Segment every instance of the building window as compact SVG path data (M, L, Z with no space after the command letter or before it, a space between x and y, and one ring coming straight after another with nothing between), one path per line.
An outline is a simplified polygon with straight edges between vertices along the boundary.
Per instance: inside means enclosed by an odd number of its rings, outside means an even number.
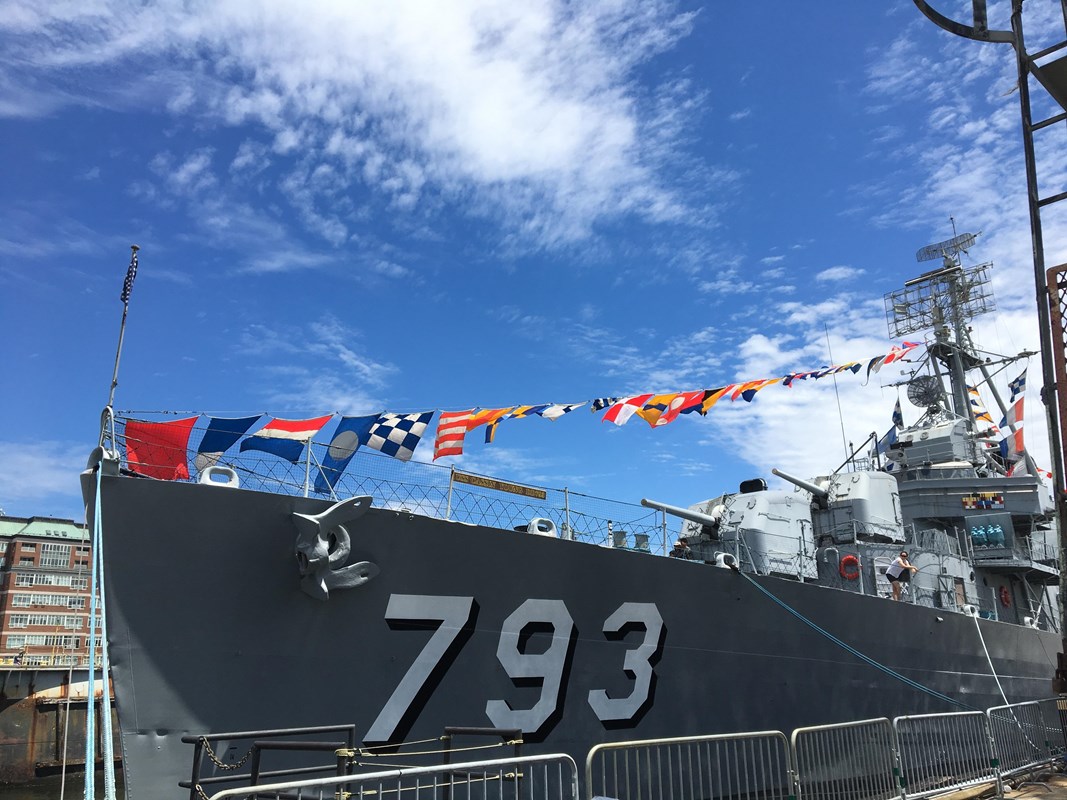
M40 566L45 567L68 567L70 563L71 545L48 542L43 544L41 557Z
M33 566L35 561L31 555L30 557L21 557L19 561L19 565L24 566Z
M16 573L15 584L17 586L30 586L34 585L34 575L25 573Z
M57 606L71 608L84 608L86 597L68 594L50 593L30 593L20 592L11 594L11 606L16 607L43 606Z

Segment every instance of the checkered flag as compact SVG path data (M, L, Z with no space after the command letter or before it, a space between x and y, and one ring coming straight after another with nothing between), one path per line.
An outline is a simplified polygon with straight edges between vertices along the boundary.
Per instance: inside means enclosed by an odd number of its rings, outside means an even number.
M124 282L120 298L124 305L128 305L129 299L137 272L138 266L138 259L137 254L138 248L135 244L132 248L132 255L131 260Z
M1023 393L1025 389L1026 377L1026 369L1024 372L1008 384L1011 394L1009 402L1014 402L1017 396Z
M382 413L370 430L366 446L380 451L403 461L410 460L435 411L426 412L403 415L388 413Z

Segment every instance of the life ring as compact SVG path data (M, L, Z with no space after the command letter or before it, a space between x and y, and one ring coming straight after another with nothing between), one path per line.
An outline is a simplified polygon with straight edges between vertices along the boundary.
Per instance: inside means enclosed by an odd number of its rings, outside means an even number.
M1006 608L1011 606L1011 594L1008 588L1002 585L999 589L999 598L1002 605Z
M840 560L839 567L839 573L843 579L852 581L858 579L860 574L859 565L859 560L857 556L853 554L847 554Z

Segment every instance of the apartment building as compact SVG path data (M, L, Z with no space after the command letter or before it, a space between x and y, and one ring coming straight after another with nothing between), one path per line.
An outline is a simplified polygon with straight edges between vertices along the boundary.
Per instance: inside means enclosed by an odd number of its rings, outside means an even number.
M68 520L45 517L13 517L0 515L0 664L10 665L70 667L88 665L88 647L91 569L92 565L89 533L84 525Z

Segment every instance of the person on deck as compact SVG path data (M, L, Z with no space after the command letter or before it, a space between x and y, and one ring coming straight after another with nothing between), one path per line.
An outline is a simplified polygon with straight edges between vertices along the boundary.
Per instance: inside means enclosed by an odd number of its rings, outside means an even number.
M673 548L669 554L670 557L688 560L692 560L692 554L686 537L680 537L674 544Z
M901 585L910 582L911 574L919 570L911 564L908 560L908 553L902 550L899 555L886 570L886 576L891 584L893 595L893 599L899 601L901 593Z

